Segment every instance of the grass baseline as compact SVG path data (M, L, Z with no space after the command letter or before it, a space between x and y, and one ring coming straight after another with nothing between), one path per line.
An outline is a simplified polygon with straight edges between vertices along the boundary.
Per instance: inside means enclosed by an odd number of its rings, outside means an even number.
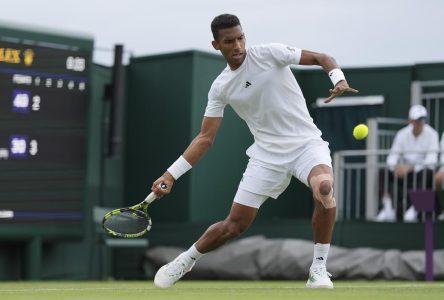
M240 299L250 300L265 299L296 299L300 300L309 299L320 299L339 300L352 299L356 300L377 299L387 300L396 299L406 300L413 299L442 299L444 294L444 282L380 281L335 281L335 290L316 290L306 289L304 281L196 281L186 280L178 283L170 289L157 289L151 281L48 281L26 282L0 282L0 298L8 300L31 299L63 300L80 299L105 299L109 300L120 299L178 299L182 300L193 299L207 299L211 300Z

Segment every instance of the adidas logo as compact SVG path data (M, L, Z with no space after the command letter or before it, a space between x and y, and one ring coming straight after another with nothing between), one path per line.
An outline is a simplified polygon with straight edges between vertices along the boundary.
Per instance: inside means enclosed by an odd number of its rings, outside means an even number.
M246 81L245 88L247 88L252 85L249 81Z
M322 260L323 262L324 258L322 257L317 257L316 260Z

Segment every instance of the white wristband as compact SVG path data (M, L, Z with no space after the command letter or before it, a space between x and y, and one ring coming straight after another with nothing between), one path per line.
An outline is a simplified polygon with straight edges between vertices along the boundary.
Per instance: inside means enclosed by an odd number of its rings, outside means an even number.
M336 86L337 83L342 80L345 80L345 78L344 74L341 69L337 68L333 69L328 73L328 74L334 86Z
M188 162L183 156L180 156L167 170L174 178L176 180L181 176L191 169L193 167Z

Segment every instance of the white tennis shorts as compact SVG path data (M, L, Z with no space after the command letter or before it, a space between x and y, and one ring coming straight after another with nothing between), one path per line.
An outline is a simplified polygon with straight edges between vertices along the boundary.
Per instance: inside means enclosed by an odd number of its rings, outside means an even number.
M290 183L292 175L308 187L308 175L315 166L322 164L332 167L332 163L328 143L323 142L315 142L308 144L302 148L293 161L284 165L275 165L263 162L254 158L250 158L249 162L240 183L236 194L234 198L234 202L248 206L258 208L270 197L276 199L287 188Z

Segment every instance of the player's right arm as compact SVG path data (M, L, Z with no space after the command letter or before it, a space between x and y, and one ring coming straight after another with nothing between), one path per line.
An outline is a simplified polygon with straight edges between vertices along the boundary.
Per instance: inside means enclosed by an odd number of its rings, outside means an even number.
M222 121L222 117L204 117L202 122L201 129L200 133L196 136L185 151L183 155L186 160L192 165L198 162L204 155L213 143L216 137L219 128Z
M328 73L330 77L335 70L339 70L339 67L336 62L334 58L330 56L323 53L319 53L307 50L302 50L299 65L318 65L322 67L326 73ZM334 99L334 98L339 96L346 92L358 93L358 90L351 88L348 83L343 76L343 79L339 81L335 84L334 88L329 90L330 96L325 99L324 103L328 103Z
M222 121L222 117L204 117L202 121L201 129L198 135L195 137L182 155L183 158L192 166L196 164L206 153L213 143L216 137L217 133ZM151 190L159 197L163 196L170 193L175 179L172 174L168 171L167 171L153 183ZM162 189L159 187L162 182L168 187L166 189Z

